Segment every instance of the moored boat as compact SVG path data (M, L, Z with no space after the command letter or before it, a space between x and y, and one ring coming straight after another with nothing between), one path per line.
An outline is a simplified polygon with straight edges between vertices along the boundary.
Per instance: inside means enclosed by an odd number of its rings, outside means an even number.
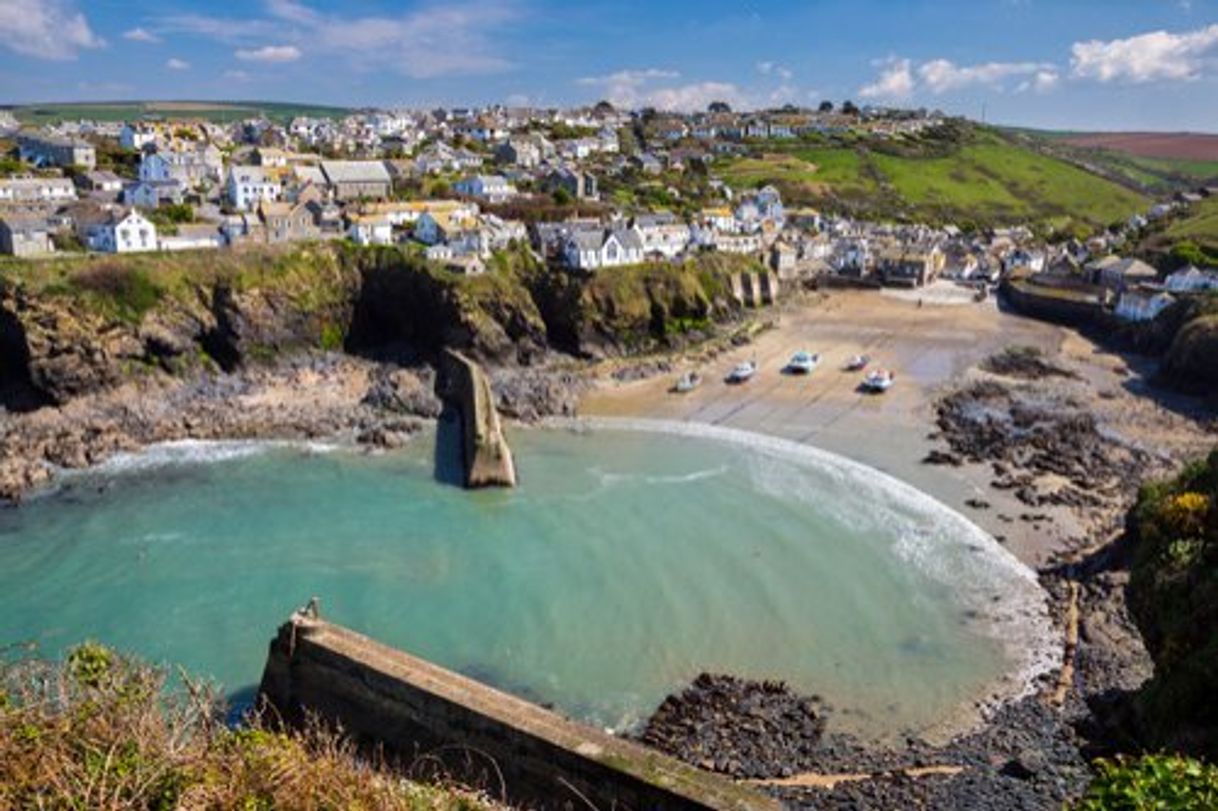
M883 369L877 369L867 374L864 378L862 386L865 390L872 393L883 393L892 387L895 381L895 374L891 371Z
M687 393L692 391L700 385L702 381L702 377L699 373L691 371L681 376L675 384L673 390L678 393Z
M789 373L808 374L815 370L820 361L820 355L806 352L801 350L795 353L789 361L786 368Z
M755 361L746 361L736 365L726 377L726 382L736 384L746 382L754 376L757 370L757 365Z
M870 357L867 355L855 355L850 358L845 367L847 371L862 371L870 362Z

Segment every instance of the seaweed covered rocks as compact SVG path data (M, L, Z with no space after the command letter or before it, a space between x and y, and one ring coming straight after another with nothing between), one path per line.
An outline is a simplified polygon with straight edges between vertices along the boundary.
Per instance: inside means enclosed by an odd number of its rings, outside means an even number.
M703 673L684 692L669 696L655 712L640 735L642 742L699 767L739 778L755 779L789 776L808 767L813 761L825 725L816 699L799 696L782 682L756 682L729 676Z

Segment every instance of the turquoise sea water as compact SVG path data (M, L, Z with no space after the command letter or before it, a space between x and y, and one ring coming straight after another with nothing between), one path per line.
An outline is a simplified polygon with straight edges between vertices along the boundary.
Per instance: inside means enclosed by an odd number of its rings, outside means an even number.
M523 430L511 434L523 485L518 490L469 493L437 480L430 435L403 451L373 457L350 450L247 444L184 444L159 448L68 480L59 491L0 514L0 644L34 639L48 655L89 637L212 677L234 692L257 684L270 636L291 610L318 594L325 617L600 726L622 727L636 721L703 669L784 680L829 700L838 726L876 735L931 726L1010 675L1037 666L1031 640L1045 632L1041 601L1032 579L972 525L929 500L870 471L783 443L721 432L691 437L647 429Z

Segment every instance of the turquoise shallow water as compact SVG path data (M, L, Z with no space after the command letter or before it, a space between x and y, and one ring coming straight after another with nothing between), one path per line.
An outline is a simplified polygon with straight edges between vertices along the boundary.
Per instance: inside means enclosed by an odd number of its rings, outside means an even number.
M436 480L429 437L402 452L373 457L352 451L261 445L184 445L164 447L72 479L58 492L0 514L0 643L35 639L48 654L89 637L212 676L234 692L257 683L271 633L292 609L319 594L326 617L596 724L621 727L642 718L669 692L705 669L785 679L834 705L835 724L861 732L881 734L930 726L1034 661L1020 635L1041 633L1036 586L991 542L956 515L876 474L780 444L727 435L691 436L602 427L594 431L528 430L512 434L523 485L516 491L468 493Z

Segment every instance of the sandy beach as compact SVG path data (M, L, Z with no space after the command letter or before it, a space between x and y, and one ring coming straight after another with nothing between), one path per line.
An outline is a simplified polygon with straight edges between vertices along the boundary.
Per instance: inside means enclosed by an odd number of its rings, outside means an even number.
M964 513L1034 569L1044 566L1054 555L1099 539L1107 516L1062 506L1047 506L1031 510L1010 491L994 489L989 465L967 464L958 467L923 464L922 460L936 446L935 404L944 393L981 374L974 368L987 357L1010 346L1035 346L1079 376L1076 386L1106 424L1129 440L1173 456L1201 451L1210 440L1187 415L1187 398L1172 403L1146 396L1146 387L1121 358L1106 352L1071 330L1002 311L993 299L979 303L945 285L923 294L836 290L815 299L788 303L774 312L774 325L749 344L710 358L693 353L674 360L674 373L623 383L606 373L580 404L580 415L656 418L707 423L763 433L814 445L885 471ZM896 385L883 396L860 391L861 373L843 370L855 354L869 354L873 364L896 372ZM799 349L821 354L820 366L809 376L793 376L782 373L788 358ZM745 385L727 385L723 379L734 365L747 359L758 362L759 373ZM705 381L693 392L679 395L670 391L676 377L687 369L701 372Z

